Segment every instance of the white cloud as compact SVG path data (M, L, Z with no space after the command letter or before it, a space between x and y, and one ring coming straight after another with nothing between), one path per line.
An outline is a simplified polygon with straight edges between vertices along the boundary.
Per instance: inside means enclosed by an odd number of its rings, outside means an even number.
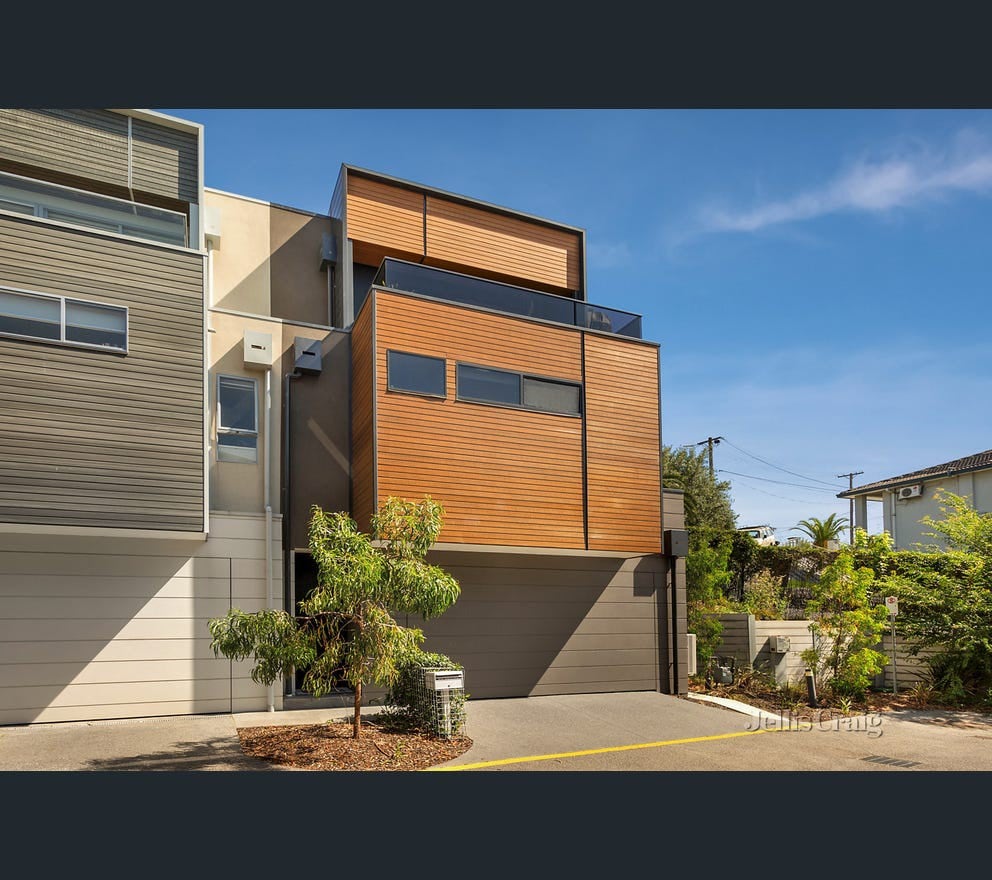
M627 244L622 242L620 243L588 243L587 248L587 255L590 265L596 268L615 268L629 265L632 260L632 255Z
M992 191L992 149L963 132L953 148L940 152L925 149L875 160L861 159L843 170L823 186L815 187L783 199L766 201L747 209L710 207L700 211L701 232L735 231L751 232L778 225L799 222L841 212L884 213L926 201L945 198L955 193L986 193Z

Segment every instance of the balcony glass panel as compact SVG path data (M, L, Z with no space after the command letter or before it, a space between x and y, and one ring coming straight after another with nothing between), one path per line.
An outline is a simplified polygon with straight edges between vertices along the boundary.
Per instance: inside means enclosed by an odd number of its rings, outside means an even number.
M453 272L387 258L382 263L374 281L375 286L406 291L466 305L482 307L506 313L609 332L641 339L641 317L635 314L574 301L566 297L549 294Z
M187 246L186 216L180 213L74 189L0 172L0 209L138 238L180 246Z

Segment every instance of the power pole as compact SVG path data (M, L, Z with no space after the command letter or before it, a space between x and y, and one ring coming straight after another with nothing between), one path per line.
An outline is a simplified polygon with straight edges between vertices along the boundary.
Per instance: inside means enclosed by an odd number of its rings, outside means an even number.
M849 519L850 543L853 547L854 541L854 500L852 496L849 500ZM853 489L853 477L864 473L863 471L852 472L836 476L840 479L847 478L849 481L849 491Z
M708 447L708 455L709 471L711 478L714 478L715 473L714 469L713 450L714 445L718 445L721 440L726 439L721 436L717 437L709 437L705 440L692 445L699 446L706 444Z

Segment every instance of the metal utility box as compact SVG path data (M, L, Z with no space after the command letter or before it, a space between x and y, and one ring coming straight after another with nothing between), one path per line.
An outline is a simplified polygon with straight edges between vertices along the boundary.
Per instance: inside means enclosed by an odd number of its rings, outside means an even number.
M663 534L664 536L664 555L672 557L687 557L689 550L688 531L683 529L666 529Z
M769 637L769 646L772 653L781 654L789 653L791 647L790 637L781 635L774 635Z
M272 363L272 334L246 330L244 333L243 348L244 367L249 368L269 368Z
M322 347L321 340L298 337L294 338L294 366L296 370L308 374L320 374L322 367Z
M696 634L688 633L687 636L688 660L687 667L687 675L692 676L697 674L697 639Z
M712 678L715 683L722 684L732 684L734 678L732 669L728 666L715 666L712 671Z
M425 684L428 690L439 691L446 691L464 688L464 675L462 671L456 670L429 670L425 672Z

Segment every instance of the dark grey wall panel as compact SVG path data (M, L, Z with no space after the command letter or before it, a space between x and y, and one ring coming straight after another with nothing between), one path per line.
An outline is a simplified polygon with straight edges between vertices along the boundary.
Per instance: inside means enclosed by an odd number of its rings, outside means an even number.
M421 624L427 636L426 649L448 654L466 666L466 690L475 698L644 690L658 688L659 663L656 597L664 578L664 562L658 555L627 558L585 555L511 554L446 550L433 552L432 558L459 579L463 592L457 603L441 617Z
M0 158L65 174L88 178L119 186L128 186L127 117L104 110L41 109L37 110L0 109Z
M52 227L32 221L5 217L0 218L0 285L129 307L129 353L121 355L0 337L0 521L28 523L200 531L203 526L202 256Z

